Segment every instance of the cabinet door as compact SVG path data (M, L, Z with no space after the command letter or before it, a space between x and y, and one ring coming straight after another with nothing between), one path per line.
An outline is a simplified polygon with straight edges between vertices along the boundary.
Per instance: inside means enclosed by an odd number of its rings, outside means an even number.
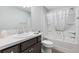
M2 53L19 53L20 52L19 45L15 45L17 46L10 47L6 49L2 50Z
M38 41L36 40L38 39L34 38L32 39L31 39L22 43L21 44L21 50L23 51L27 49L33 45Z
M41 43L39 43L41 42L37 43L30 48L27 49L23 52L21 53L41 53Z
M31 53L31 48L27 48L29 49L24 50L22 53Z
M31 51L32 49L32 53L41 53L41 42L38 43L33 46L32 45Z
M1 49L0 52L1 54Z

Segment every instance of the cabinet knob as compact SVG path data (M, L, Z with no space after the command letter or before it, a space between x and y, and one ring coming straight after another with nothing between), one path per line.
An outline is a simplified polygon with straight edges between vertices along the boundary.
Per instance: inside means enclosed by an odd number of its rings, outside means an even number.
M14 51L11 51L11 53L14 53Z
M28 51L31 52L33 51L33 48L32 48Z

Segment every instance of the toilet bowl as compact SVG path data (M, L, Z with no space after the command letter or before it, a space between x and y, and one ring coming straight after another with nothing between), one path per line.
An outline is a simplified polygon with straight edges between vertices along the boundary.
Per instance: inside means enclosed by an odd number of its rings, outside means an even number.
M53 43L52 41L47 40L43 40L42 43L42 45L46 48L42 50L45 51L43 50L47 50L44 52L51 53L52 53Z

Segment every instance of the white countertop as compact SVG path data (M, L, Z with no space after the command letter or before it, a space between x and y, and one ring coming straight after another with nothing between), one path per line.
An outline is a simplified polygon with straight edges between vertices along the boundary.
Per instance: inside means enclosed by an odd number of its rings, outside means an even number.
M17 44L23 42L27 40L29 40L33 38L41 35L41 33L37 34L32 34L28 36L26 34L26 37L17 37L17 35L8 36L8 37L0 39L0 50L4 49ZM30 43L29 42L29 44L30 44Z

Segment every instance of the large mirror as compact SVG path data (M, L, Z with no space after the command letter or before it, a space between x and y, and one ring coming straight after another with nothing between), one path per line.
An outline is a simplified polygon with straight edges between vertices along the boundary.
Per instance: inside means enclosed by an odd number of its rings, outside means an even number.
M31 31L31 9L30 11L31 7L21 6L0 6L0 34L2 31L6 31L12 34L15 33L19 33Z

